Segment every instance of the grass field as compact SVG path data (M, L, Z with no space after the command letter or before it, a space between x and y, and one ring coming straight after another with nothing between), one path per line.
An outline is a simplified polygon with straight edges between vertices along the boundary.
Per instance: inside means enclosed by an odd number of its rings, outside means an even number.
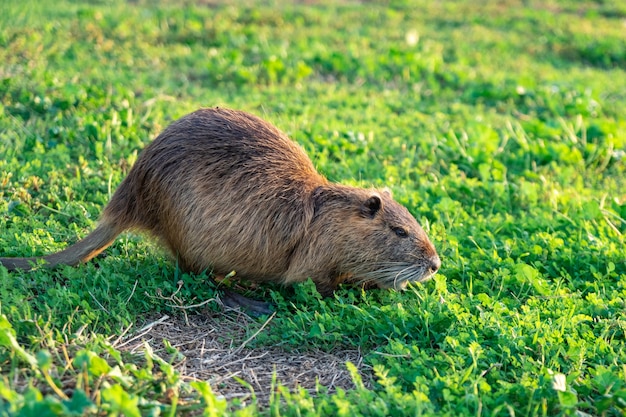
M56 251L86 235L142 148L173 120L197 108L217 105L250 111L276 124L305 148L320 171L331 180L359 186L388 186L428 231L442 258L442 268L432 281L398 292L341 288L333 299L321 299L309 282L292 288L246 286L246 294L274 303L276 315L254 319L221 310L206 276L181 274L167 255L146 237L125 233L101 257L80 267L10 273L0 266L0 415L160 415L385 416L389 415L618 416L626 411L626 2L579 0L473 2L469 1L305 2L119 1L0 1L0 256L34 256Z

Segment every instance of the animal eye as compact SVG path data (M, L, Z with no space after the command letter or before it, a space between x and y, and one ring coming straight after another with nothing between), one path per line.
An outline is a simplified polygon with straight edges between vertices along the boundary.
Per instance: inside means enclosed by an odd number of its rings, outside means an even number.
M408 237L408 233L404 228L400 227L391 227L391 230L399 237L404 238Z

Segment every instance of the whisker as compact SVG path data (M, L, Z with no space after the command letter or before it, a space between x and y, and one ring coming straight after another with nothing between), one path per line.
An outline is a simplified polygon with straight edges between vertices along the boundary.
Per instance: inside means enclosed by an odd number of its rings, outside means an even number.
M427 280L433 275L429 268L422 259L415 257L423 262L408 263L404 262L381 262L374 264L361 264L355 265L350 272L353 278L348 281L354 284L359 285L375 284L380 287L385 288L393 288L398 289L403 288L407 282L419 282ZM367 269L363 268L367 265Z

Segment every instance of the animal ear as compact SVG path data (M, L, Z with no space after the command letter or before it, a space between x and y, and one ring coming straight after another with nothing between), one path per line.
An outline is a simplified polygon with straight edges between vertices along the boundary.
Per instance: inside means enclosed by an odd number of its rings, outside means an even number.
M366 217L373 218L381 208L382 204L381 198L377 195L372 195L366 200L362 204L360 209L362 215Z
M384 187L381 191L390 197L394 196L392 194L392 193L391 189L387 187Z

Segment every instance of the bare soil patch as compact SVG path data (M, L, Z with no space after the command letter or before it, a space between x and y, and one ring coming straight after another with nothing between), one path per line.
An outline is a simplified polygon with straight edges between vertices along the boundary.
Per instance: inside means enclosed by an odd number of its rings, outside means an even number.
M145 342L162 358L170 357L164 339L185 357L174 364L186 380L208 380L214 390L228 399L239 398L244 401L256 396L259 406L268 406L274 374L277 382L292 391L302 388L315 395L319 385L327 388L328 392L333 392L340 388L345 390L354 389L354 384L345 364L348 360L356 366L365 384L369 385L370 369L363 364L362 355L359 350L345 350L330 352L306 349L291 349L282 346L256 347L251 348L247 346L266 325L271 326L271 318L261 327L258 322L237 311L230 311L221 313L210 312L179 317L164 317L151 323L119 343L118 349L134 353L142 352ZM242 383L237 378L246 382Z

